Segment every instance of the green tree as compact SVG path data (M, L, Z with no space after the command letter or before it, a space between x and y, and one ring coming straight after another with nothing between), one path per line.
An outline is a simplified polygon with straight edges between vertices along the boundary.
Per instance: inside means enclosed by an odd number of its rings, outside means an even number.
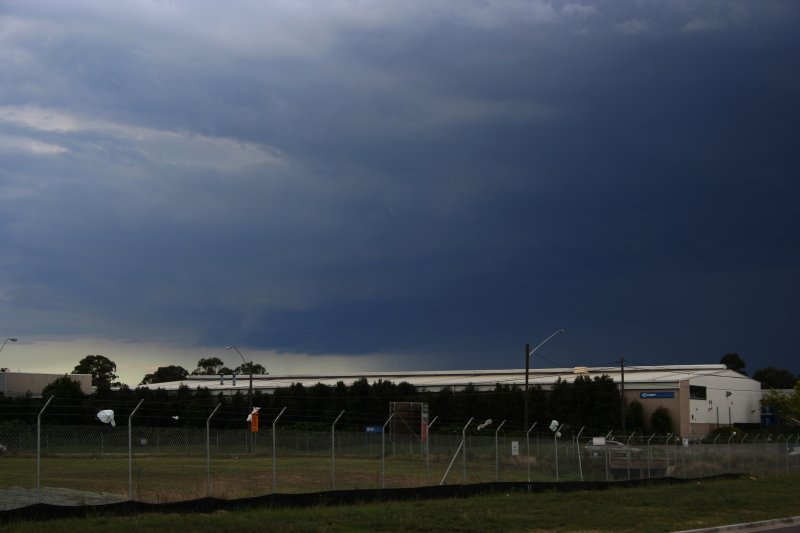
M645 428L645 419L643 406L641 402L637 400L631 400L626 406L625 418L627 430L643 432Z
M448 418L449 418L454 409L455 400L454 398L455 394L452 388L447 386L443 386L437 392L427 392L423 401L428 401L431 413L438 413L443 415L447 414ZM441 422L444 423L444 418Z
M262 375L267 373L266 369L263 365L256 363L249 362L241 365L237 366L234 370L237 374L250 375L252 370L253 375L260 374Z
M619 418L620 406L620 393L617 385L610 376L606 375L596 376L592 378L591 396L592 400L590 415L590 419L582 421L581 425L589 426L593 425L595 428L602 429L617 427L621 422Z
M726 353L720 360L720 364L725 364L728 369L733 370L743 375L747 375L745 370L746 364L742 357L737 353Z
M662 406L655 409L651 416L650 424L653 432L659 434L667 434L673 432L673 424L671 416L668 409Z
M798 377L790 371L786 369L780 369L770 366L755 371L753 378L761 383L762 389L792 389L798 381Z
M559 379L554 385L553 389L548 398L548 411L552 418L575 427L585 427L592 431L606 431L611 428L619 427L620 423L619 415L620 409L618 388L611 378L607 375L592 377L579 374L572 383Z
M140 384L142 385L151 384L174 381L179 381L185 379L189 376L189 372L184 367L173 365L158 367L154 373L146 374Z
M369 413L371 405L370 396L370 390L371 390L369 382L366 378L360 378L352 383L349 387L349 394L350 398L347 409L350 412Z
M66 375L58 378L46 386L42 389L42 397L47 398L52 395L59 399L83 399L85 396L82 390L79 382Z
M791 394L785 394L775 389L769 390L764 396L761 401L762 405L768 406L773 408L778 416L790 420L796 424L800 425L800 380L795 385Z
M547 397L547 409L549 416L563 423L567 422L571 423L573 417L575 402L573 396L574 389L573 384L559 378L554 384L552 389ZM542 420L548 424L550 420Z
M331 401L333 392L333 388L318 382L309 389L307 398L308 400L308 409L312 412L321 413L329 409L334 408Z
M92 386L109 388L112 385L118 385L116 370L116 364L108 358L102 355L88 355L80 360L77 366L73 369L72 374L92 374Z
M413 401L417 400L418 393L414 385L404 381L398 383L396 388L396 392L399 401Z
M191 372L192 375L207 375L230 374L232 373L229 368L225 367L223 361L217 357L212 357L210 358L202 358L198 361L196 369Z
M518 400L523 399L517 386L497 383L491 395L493 399L492 404L492 411L496 413L495 419L504 420L508 420L510 424L517 418L524 408L524 405Z
M528 396L529 394L529 420L531 423L535 421L540 423L545 421L549 422L553 417L548 417L547 408L547 394L539 384L529 387ZM520 391L519 398L521 412L524 408L524 391Z

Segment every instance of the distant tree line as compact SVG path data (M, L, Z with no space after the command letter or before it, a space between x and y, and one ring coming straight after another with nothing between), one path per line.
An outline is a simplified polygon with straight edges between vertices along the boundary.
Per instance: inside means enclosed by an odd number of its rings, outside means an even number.
M159 367L152 373L146 374L139 385L144 385L175 381L180 381L185 379L190 375L218 375L222 374L226 375L237 374L245 375L254 374L265 374L266 370L264 366L257 363L247 362L232 369L224 365L223 361L215 356L211 358L202 358L198 361L197 368L190 372L181 366L171 365Z
M332 386L318 384L308 387L298 383L267 393L255 391L251 399L241 391L233 395L213 394L208 388L183 386L174 392L142 386L135 389L99 387L92 395L84 395L78 383L66 375L46 387L41 398L26 396L0 397L0 423L34 424L45 399L54 396L55 400L48 406L44 420L46 424L101 424L95 417L98 410L114 409L118 423L124 423L139 401L143 401L135 416L135 424L160 427L202 426L219 403L220 409L213 419L215 427L246 427L245 420L251 405L261 408L262 427L270 424L281 408L287 408L280 424L298 428L327 429L341 410L347 412L337 427L354 429L383 424L389 416L390 402L424 402L428 404L430 419L437 415L437 432L459 432L470 416L480 423L491 418L497 424L506 419L505 430L522 432L524 391L516 385L497 384L493 390L483 391L470 384L458 391L448 387L435 391L418 390L407 382L396 383L382 380L370 384L365 377L348 385L341 381ZM546 392L537 386L529 389L529 420L536 423L543 432L554 418L564 425L562 432L576 432L583 427L587 435L620 428L620 401L618 387L609 376L594 377L578 376L573 383L559 379L552 391ZM646 425L640 414L642 406L635 401L628 404L627 427L644 430Z
M787 369L781 369L771 366L756 370L753 375L753 378L761 383L762 389L792 389L800 378ZM720 364L725 364L728 369L747 375L745 360L737 353L726 353L720 360Z

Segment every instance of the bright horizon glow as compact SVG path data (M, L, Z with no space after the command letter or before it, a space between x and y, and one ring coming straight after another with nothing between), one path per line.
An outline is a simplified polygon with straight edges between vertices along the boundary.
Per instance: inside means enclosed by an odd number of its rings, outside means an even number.
M0 366L7 367L10 371L55 374L71 373L80 360L87 355L105 355L117 365L117 373L121 382L135 388L146 374L154 372L159 366L177 365L185 368L190 372L195 369L200 358L219 357L228 366L232 368L240 363L238 355L235 360L225 357L225 348L208 348L178 346L155 342L123 341L88 338L26 342L23 338L15 348L14 353L10 350L3 350ZM410 356L367 355L361 356L290 354L278 354L273 351L248 349L248 358L269 368L276 369L271 373L282 374L324 372L372 372L409 369L398 366L401 361L409 362L415 360Z

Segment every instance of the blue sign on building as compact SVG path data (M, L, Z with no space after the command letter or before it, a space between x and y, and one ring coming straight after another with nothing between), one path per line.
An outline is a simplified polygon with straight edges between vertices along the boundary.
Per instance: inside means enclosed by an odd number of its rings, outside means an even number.
M368 433L383 433L383 427L379 425L377 426L366 426L364 430Z
M674 392L661 391L659 392L640 392L640 399L655 399L670 398L674 398Z

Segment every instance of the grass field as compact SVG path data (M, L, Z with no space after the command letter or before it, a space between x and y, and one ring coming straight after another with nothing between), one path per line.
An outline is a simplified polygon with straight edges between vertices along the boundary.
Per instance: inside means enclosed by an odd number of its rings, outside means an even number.
M561 493L555 492L526 494L518 493L457 499L355 505L349 506L297 508L266 508L209 514L169 515L141 515L134 517L107 517L7 524L3 529L8 532L71 531L113 533L119 531L130 533L149 531L220 532L264 531L285 532L349 532L372 531L429 533L433 531L474 532L500 531L517 532L557 531L564 532L664 532L800 515L800 478L794 476L694 482L689 484L631 489L614 488L606 491Z
M28 426L0 427L0 441L9 445L9 452L0 457L0 509L24 506L38 500L36 455L37 439L41 442L41 502L57 504L66 490L92 498L99 494L109 502L124 500L158 503L190 500L210 495L226 500L274 493L302 493L322 491L335 489L363 489L413 487L438 484L453 461L445 483L455 484L499 481L539 481L607 480L670 475L687 479L732 472L758 475L800 473L800 456L787 456L788 443L680 446L664 444L640 445L641 453L621 456L586 453L583 444L571 439L530 438L530 455L523 436L481 434L469 435L464 448L460 448L461 434L435 434L429 439L430 455L425 455L419 441L407 435L399 435L393 440L365 433L337 432L334 440L330 431L290 430L256 436L240 430L202 430L198 428L135 428L133 439L125 427L57 426L45 427L41 437ZM129 445L132 451L132 469L128 468ZM211 456L209 473L205 458ZM462 460L466 449L466 469ZM332 455L335 449L335 471Z
M446 456L431 456L430 467L418 457L405 455L384 460L347 457L335 458L335 479L330 457L285 456L278 458L274 472L272 458L262 456L214 458L211 463L211 494L216 497L230 499L267 494L274 492L293 493L330 490L334 482L337 489L410 487L439 484L450 461ZM135 501L157 503L195 499L208 496L207 465L204 457L142 455L134 457L132 473ZM121 455L89 456L56 456L41 458L41 487L55 487L113 494L128 500L128 458ZM0 487L35 487L35 457L7 457L2 460L3 473ZM483 457L469 461L467 481L473 483L496 481L497 475L494 457ZM507 461L500 466L502 481L527 481L527 468L524 461ZM454 465L447 483L462 483L464 479L463 466L459 459ZM535 467L532 471L532 480L552 480L550 470L545 474ZM562 480L578 478L576 473L564 472ZM60 503L45 498L42 503Z

